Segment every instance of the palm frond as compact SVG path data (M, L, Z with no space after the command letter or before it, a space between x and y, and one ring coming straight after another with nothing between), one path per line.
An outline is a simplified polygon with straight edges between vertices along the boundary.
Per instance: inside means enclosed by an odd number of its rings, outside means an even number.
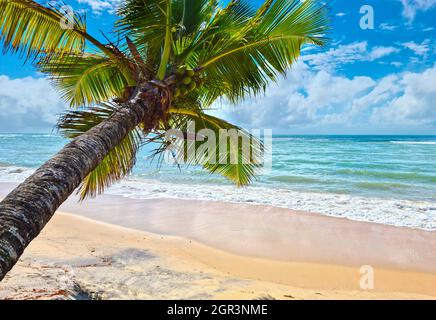
M66 21L65 13L59 8L54 6L50 7L44 7L35 1L29 0L0 0L0 40L3 44L4 51L19 52L27 58L34 57L41 53L77 53L82 52L85 44L86 28L84 21L81 17L75 14L70 19ZM62 21L72 24L66 27L62 23Z
M129 132L125 138L113 149L106 155L100 163L83 181L78 191L81 200L103 193L106 188L128 175L131 171L136 162L136 154L142 142L142 135L140 130L136 129ZM58 127L62 135L71 139L76 137L87 131L111 116L117 110L117 106L112 104L101 104L89 110L72 111L65 114L61 117L58 123Z
M78 55L71 55L65 56L53 55L46 57L38 62L39 71L48 74L49 78L56 84L62 94L64 99L70 103L70 106L75 107L94 104L104 102L116 97L122 97L127 89L130 85L128 81L121 70L120 64L102 55L90 54L82 54Z
M228 122L213 116L204 113L199 109L170 108L172 127L184 130L185 134L185 142L177 151L178 155L183 155L183 162L190 164L201 165L205 170L222 175L239 186L247 185L252 182L262 165L262 156L265 151L265 149L259 138L253 136L246 131ZM195 127L194 137L191 136L188 127L193 124ZM165 151L167 146L165 144L160 151ZM192 157L192 150L195 150L196 156ZM234 138L224 136L228 133ZM209 146L205 151L205 143ZM209 139L216 139L213 141Z
M179 29L175 36L194 34L201 32L201 30L212 18L216 10L217 10L218 2L217 0L182 0L174 2L174 18L178 24Z
M117 48L110 45L104 45L87 32L84 16L82 16L60 1L50 2L45 6L34 0L0 0L0 42L3 46L3 53L9 52L18 53L26 59L44 59L49 56L54 55L61 57L67 55L81 55L85 50L85 45L87 40L99 51L123 66L122 70L126 78L130 80L132 71L130 60Z
M127 0L122 3L117 12L119 18L116 22L115 27L122 37L128 37L142 55L142 59L146 62L147 68L156 73L160 63L162 46L165 36L167 28L166 13L166 9L167 0Z
M159 65L157 72L157 79L163 80L166 74L170 58L172 46L172 34L173 32L171 22L172 24L172 0L164 0L165 8L165 14L164 12L165 18L165 33L161 57Z
M191 65L195 64L201 66L207 82L203 91L203 103L207 105L212 103L219 97L224 96L235 103L249 95L256 95L262 93L271 81L276 81L279 75L285 75L287 71L299 56L302 46L309 44L324 45L327 40L324 35L328 30L328 16L324 6L315 0L302 1L298 0L268 0L256 12L244 1L232 1L227 8L216 15L199 37L192 37L192 44L184 44L184 51L179 49L178 53ZM221 21L233 21L225 24Z

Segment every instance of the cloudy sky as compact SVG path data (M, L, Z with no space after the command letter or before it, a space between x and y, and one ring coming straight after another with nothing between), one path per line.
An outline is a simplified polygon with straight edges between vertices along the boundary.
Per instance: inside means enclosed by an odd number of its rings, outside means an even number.
M247 128L271 128L277 133L304 134L436 134L436 0L330 0L333 31L329 34L331 41L328 47L314 50L308 47L299 61L284 79L270 86L264 96L248 100L238 105L230 105L224 101L218 105L220 110L214 111L229 120ZM65 110L66 106L49 82L40 76L30 64L25 64L16 56L0 56L0 132L51 132L58 114ZM113 14L115 6L122 0L65 0L75 9L86 13L89 31L101 39L100 30L108 32L115 18ZM362 29L360 22L367 9L364 5L370 6L374 13L374 28ZM259 5L260 0L252 0L254 5Z

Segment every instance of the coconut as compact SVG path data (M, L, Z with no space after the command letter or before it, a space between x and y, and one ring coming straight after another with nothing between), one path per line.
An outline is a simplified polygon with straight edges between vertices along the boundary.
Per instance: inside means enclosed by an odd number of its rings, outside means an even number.
M183 78L182 82L184 83L182 84L188 85L192 82L192 78L188 77L184 77L186 78Z
M173 97L176 98L180 96L181 92L182 91L178 88L176 88L173 94Z
M191 91L195 90L197 86L195 82L191 82L188 86L188 90Z

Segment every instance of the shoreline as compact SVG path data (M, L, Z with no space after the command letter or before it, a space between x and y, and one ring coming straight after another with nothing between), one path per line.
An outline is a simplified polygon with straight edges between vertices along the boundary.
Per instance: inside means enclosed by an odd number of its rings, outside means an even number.
M57 213L44 231L28 248L18 264L0 284L0 299L60 299L71 298L75 285L92 297L102 299L311 299L436 299L436 274L380 269L375 270L375 287L372 291L359 289L360 274L358 269L347 266L278 261L240 256L209 247L191 240L173 236L163 236L113 225L68 213Z
M363 196L356 194L326 192L321 190L310 191L289 189L277 187L266 188L265 186L252 186L245 188L236 188L226 185L212 184L208 185L184 183L173 183L137 178L133 178L116 184L106 191L106 195L120 196L136 200L141 199L153 200L164 199L202 201L208 201L214 203L248 204L256 206L271 206L277 208L293 210L304 212L313 212L325 216L348 219L354 221L361 221L428 231L436 231L436 204L433 198L428 198L420 200L416 199L399 197L387 198L379 194ZM0 182L4 185L15 185L15 182Z
M217 249L244 256L284 261L290 261L345 265L355 267L365 265L423 272L436 272L436 256L432 254L436 245L436 232L412 228L387 225L338 217L332 217L322 214L261 205L193 200L171 199L134 199L116 195L104 194L94 199L89 199L82 203L77 196L73 195L59 208L59 212L69 213L127 228L167 236L176 236L189 239ZM0 183L0 199L11 190L15 184Z
M210 273L204 283L231 283L207 298L253 299L266 293L277 299L287 299L285 292L292 290L291 296L304 299L318 299L365 298L369 299L394 298L410 299L419 298L436 298L436 258L433 251L436 246L436 232L362 222L310 213L266 206L246 205L200 201L165 199L157 200L137 200L111 195L103 195L84 204L77 203L74 197L61 207L44 231L29 247L6 283L20 283L20 278L27 279L28 284L21 284L21 293L29 291L27 287L36 286L29 268L38 270L43 275L46 269L41 264L53 265L62 260L61 265L71 267L75 270L77 264L91 267L78 267L81 271L74 273L79 283L92 287L102 286L107 298L166 298L165 293L146 295L146 287L159 285L141 271L144 258L143 254L130 254L121 265L95 267L95 252L104 251L106 255L96 264L101 264L106 258L117 259L117 252L150 251L161 266L168 260L167 268L172 276L168 279L158 280L179 283L170 290L181 291L175 295L176 299L190 298L181 292L193 282L186 279L186 271L196 266L195 277ZM375 273L375 290L361 290L359 286L360 268L363 264L373 266ZM125 269L129 269L128 273L139 273L147 283L139 286L137 295L124 291ZM46 276L56 284L60 274ZM4 184L0 183L0 198L5 191ZM2 282L0 286L0 298L4 293L5 289ZM102 281L102 268L108 268Z

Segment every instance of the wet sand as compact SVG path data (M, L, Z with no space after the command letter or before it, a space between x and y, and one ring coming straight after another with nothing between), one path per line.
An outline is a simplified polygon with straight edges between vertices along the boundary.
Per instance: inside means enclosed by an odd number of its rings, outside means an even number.
M267 294L274 298L280 299L292 297L308 299L331 298L423 298L436 297L436 232L394 227L330 217L314 214L264 206L167 199L155 200L137 200L108 195L80 204L74 198L68 201L59 210L98 221L109 223L113 226L69 215L57 214L42 234L26 252L20 264L0 286L0 297L12 297L8 288L18 281L27 283L24 287L35 285L27 275L34 265L39 272L46 270L39 265L46 263L71 267L79 270L74 273L74 281L86 287L98 288L106 298L161 298L168 297L165 292L151 294L146 287L156 285L157 279L145 279L151 275L143 272L150 266L142 260L150 261L143 256L131 253L130 249L150 251L160 264L171 260L166 269L181 275L168 277L168 286L172 283L171 298L192 298L185 289L194 285L201 274L208 274L207 279L202 279L197 298L253 298ZM99 261L105 257L116 262L121 251L122 268L113 266L84 267L82 261L75 260L92 254L91 246L95 252L104 252ZM361 290L360 285L360 268L363 264L374 267L374 290ZM118 289L126 284L126 268L144 281L137 289L137 295ZM4 196L14 185L1 183L0 188L0 197ZM207 289L209 284L221 282L227 285ZM190 266L195 266L195 272L186 278L186 270L191 270ZM57 284L57 275L48 275ZM21 293L28 291L22 288Z

